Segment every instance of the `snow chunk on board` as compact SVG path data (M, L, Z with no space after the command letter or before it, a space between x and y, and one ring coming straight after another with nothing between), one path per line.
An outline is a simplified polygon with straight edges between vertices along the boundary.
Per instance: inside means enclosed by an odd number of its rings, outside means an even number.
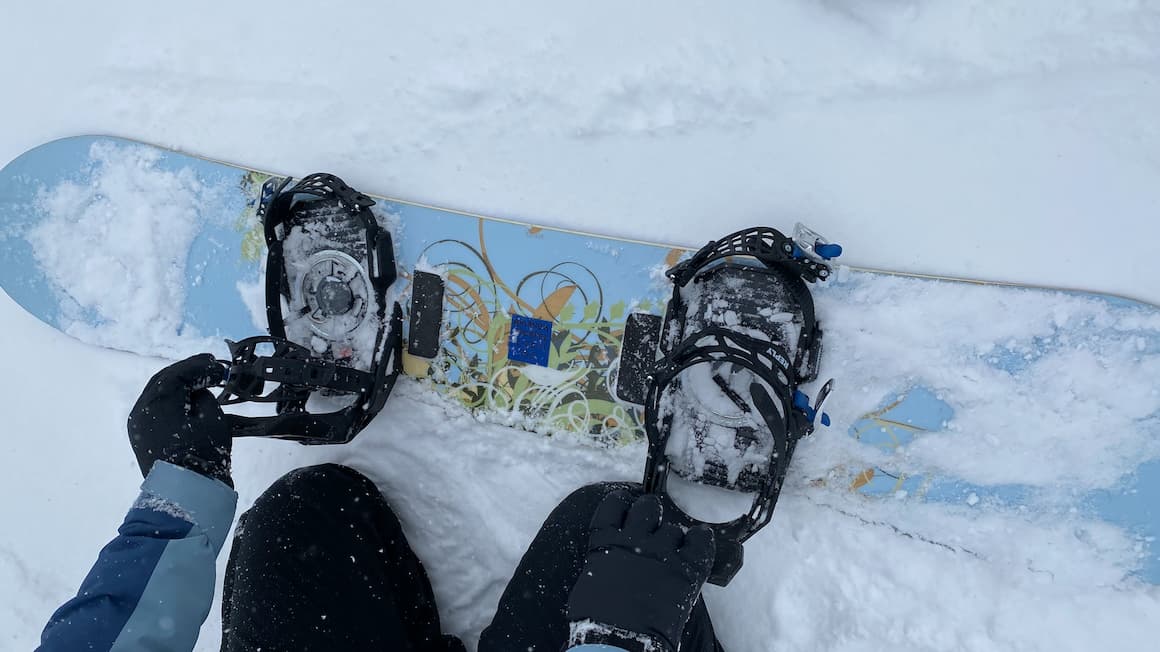
M182 331L186 266L189 249L200 228L199 207L207 202L208 189L189 168L171 172L159 168L160 152L146 148L96 145L90 151L94 167L91 184L64 182L39 192L38 207L47 217L28 233L36 259L48 279L58 287L68 288L68 295L62 298L62 330L84 341L123 350L145 351L173 358L180 352L216 345L193 333ZM92 242L105 243L101 248L92 248Z

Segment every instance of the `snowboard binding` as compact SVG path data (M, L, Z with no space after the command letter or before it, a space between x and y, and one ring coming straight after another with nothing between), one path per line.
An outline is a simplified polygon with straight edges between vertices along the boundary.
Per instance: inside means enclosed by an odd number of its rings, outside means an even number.
M667 513L683 528L706 523L716 531L717 557L709 582L724 587L743 564L743 543L769 522L797 442L813 431L817 419L827 426L830 419L819 411L832 386L832 380L823 386L814 405L798 387L818 376L822 334L807 283L827 279L832 272L828 260L841 254L841 248L799 224L792 240L773 228L750 228L714 241L665 272L675 287L664 316L633 314L626 328L617 392L618 396L644 406L648 451L644 480L645 490L660 495ZM747 512L729 522L707 522L691 516L671 494L670 472L688 482L754 496Z
M387 291L397 277L391 233L380 227L370 208L375 202L330 174L312 174L287 189L291 179L270 179L263 187L258 209L268 250L265 295L269 335L227 342L231 356L219 403L225 405L249 402L276 404L276 415L264 417L228 416L234 437L259 436L295 440L306 444L347 443L382 409L401 370L402 312L397 301L387 314ZM307 404L316 394L348 403L332 412L312 412Z

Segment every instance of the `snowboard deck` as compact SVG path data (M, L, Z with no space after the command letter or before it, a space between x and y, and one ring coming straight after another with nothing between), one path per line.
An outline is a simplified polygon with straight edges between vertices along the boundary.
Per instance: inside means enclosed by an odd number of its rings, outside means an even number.
M1125 575L1160 584L1160 441L1160 307L1115 296L845 267L828 282L811 285L824 335L821 380L834 376L837 390L825 407L849 441L826 445L834 457L820 462L799 451L790 475L804 474L810 485L847 489L867 497L948 506L956 510L998 510L1040 520L1072 519L1079 527L1113 537L1097 545L1133 549L1122 554ZM178 357L265 332L262 271L266 251L254 208L268 173L113 137L85 136L56 140L29 151L0 170L0 288L38 319L84 342L146 355ZM641 411L612 392L626 319L635 311L661 315L672 290L662 272L692 249L606 237L463 212L373 195L376 215L393 232L400 279L392 290L404 310L405 371L458 401L485 420L550 434L573 433L609 444L642 440ZM438 339L411 331L413 308L416 323L442 322ZM414 303L413 287L430 300Z

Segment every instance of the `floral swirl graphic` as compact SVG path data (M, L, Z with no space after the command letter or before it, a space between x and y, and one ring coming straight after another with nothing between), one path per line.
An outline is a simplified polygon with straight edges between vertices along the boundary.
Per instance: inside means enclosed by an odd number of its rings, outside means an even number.
M512 284L501 278L490 258L484 236L484 220L479 220L478 244L449 238L429 244L421 253L420 260L444 261L437 265L445 280L444 327L440 353L427 370L428 376L471 409L499 416L508 424L546 433L572 432L585 434L606 443L623 443L643 437L638 409L615 399L610 388L628 311L624 301L608 306L601 280L585 265L569 260L526 274ZM547 368L509 361L508 345L513 314L552 322L552 332ZM648 310L651 302L643 301L633 309Z

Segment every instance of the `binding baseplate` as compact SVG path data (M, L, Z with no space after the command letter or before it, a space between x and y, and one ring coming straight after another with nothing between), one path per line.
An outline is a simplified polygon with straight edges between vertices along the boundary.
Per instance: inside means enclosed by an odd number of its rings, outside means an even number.
M256 417L228 415L234 437L261 436L296 440L305 443L348 443L382 409L401 369L402 312L398 302L388 311L387 291L397 276L391 233L380 227L370 209L375 202L330 174L311 174L288 189L291 179L270 179L263 187L257 214L262 223L267 247L266 306L269 335L227 343L230 351L229 372L218 401L223 405L251 402L275 404L276 416ZM312 412L307 403L318 394L346 404L329 412Z
M709 582L725 586L743 564L743 543L770 521L796 442L811 432L833 381L824 384L814 405L798 386L817 379L822 335L807 282L827 279L833 273L828 261L842 251L799 224L798 239L788 238L775 229L761 227L742 230L710 243L666 272L675 287L664 316L634 315L627 329L616 393L623 399L644 404L648 451L644 480L645 490L660 495L669 518L686 528L705 522L715 530L718 554ZM670 494L670 472L689 482L753 496L747 512L729 522L707 522L691 516ZM643 333L656 341L629 341Z

